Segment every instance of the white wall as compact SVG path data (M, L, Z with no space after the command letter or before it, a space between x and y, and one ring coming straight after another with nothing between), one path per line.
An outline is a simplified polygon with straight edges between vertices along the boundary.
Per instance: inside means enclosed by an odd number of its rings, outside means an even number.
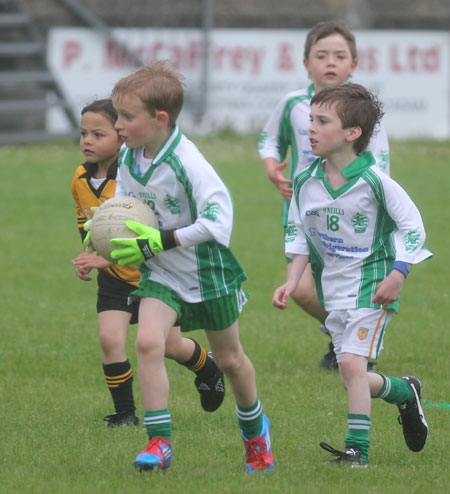
M200 30L166 29L116 29L113 34L148 62L160 59L170 60L184 76L186 85L186 104L180 119L181 128L188 133L206 132L223 127L230 127L243 132L259 132L278 101L287 92L308 85L309 81L302 63L304 42L307 30L248 30L216 29L211 32L209 67L210 79L207 110L201 123L195 120L195 110L198 106L202 63ZM352 81L363 84L377 93L383 102L386 114L384 121L389 137L394 138L428 137L442 139L450 138L450 36L447 32L425 31L355 31L359 55L359 64ZM99 97L108 97L115 81L135 70L106 40L91 30L78 28L54 28L48 34L48 63L78 114L84 105ZM60 129L64 124L62 116L53 110L48 117L49 128Z

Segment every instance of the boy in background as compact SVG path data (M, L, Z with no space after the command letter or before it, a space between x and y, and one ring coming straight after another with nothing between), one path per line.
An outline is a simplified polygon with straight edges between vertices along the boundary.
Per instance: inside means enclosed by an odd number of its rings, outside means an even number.
M331 334L343 385L349 395L348 432L345 441L345 451L339 451L324 443L320 446L339 458L335 462L349 464L353 467L368 466L371 398L380 398L398 406L405 440L411 451L421 451L426 443L428 428L420 402L422 386L418 378L412 376L397 378L367 371L367 358L376 359L383 347L383 337L389 321L398 309L401 287L412 265L432 256L424 247L425 233L420 213L405 191L394 181L375 166L375 159L370 151L365 152L374 128L382 116L381 105L375 97L361 86L354 84L323 89L311 99L310 143L313 151L319 158L295 178L285 240L285 253L293 259L287 282L274 292L273 305L284 310L306 267L310 261L319 298L328 315L325 322Z
M319 23L308 32L304 49L304 65L312 81L309 87L291 92L282 99L270 117L262 133L259 144L259 153L263 160L268 178L273 182L283 197L282 225L286 228L289 206L292 195L292 183L296 176L303 170L311 165L315 158L310 143L308 134L311 98L325 88L343 84L350 78L358 63L355 38L346 25L339 22L329 21ZM320 328L324 333L329 334L324 324L327 314L320 304L315 289L310 266L308 266L292 297L295 302L310 315L318 320L321 324ZM367 147L375 157L376 166L389 175L389 145L384 127L379 123ZM338 369L332 342L328 349L322 359L321 366L327 369ZM283 172L287 165L286 157L289 147L291 152L289 178L285 177ZM369 363L369 368L373 368L373 364ZM290 267L288 260L288 272Z

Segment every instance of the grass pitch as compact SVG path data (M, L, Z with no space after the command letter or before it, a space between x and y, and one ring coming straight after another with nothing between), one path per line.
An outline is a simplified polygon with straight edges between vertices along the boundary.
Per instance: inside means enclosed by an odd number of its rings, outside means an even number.
M0 148L0 195L3 207L0 266L2 278L0 368L0 484L2 493L48 493L202 493L281 492L292 493L406 493L447 491L450 409L424 406L431 434L424 452L412 453L405 446L395 407L373 399L370 465L365 471L334 468L325 463L330 457L317 446L323 440L341 448L346 432L347 400L336 373L321 370L317 364L329 343L314 321L292 304L285 312L276 311L270 303L274 288L284 280L285 269L280 221L281 201L274 187L268 182L256 151L257 137L224 134L195 140L230 189L235 203L235 226L231 246L250 278L245 287L252 296L240 320L242 342L256 369L259 393L272 424L275 469L271 474L250 476L244 474L243 451L230 391L219 411L209 415L201 410L192 374L171 361L167 363L171 386L170 406L173 416L174 463L166 474L137 474L131 462L147 441L143 428L106 429L102 417L112 411L112 403L103 378L95 308L96 282L83 283L76 277L70 261L81 251L70 185L75 168L83 160L76 142ZM433 404L450 403L448 364L450 306L448 276L449 211L448 162L450 142L391 142L392 176L403 185L421 210L428 236L427 243L435 258L416 266L405 284L400 311L389 325L378 370L392 376L417 375L424 384L424 399ZM136 368L134 345L136 327L129 327L128 356ZM137 376L134 387L139 416L143 413ZM206 344L202 331L192 335Z

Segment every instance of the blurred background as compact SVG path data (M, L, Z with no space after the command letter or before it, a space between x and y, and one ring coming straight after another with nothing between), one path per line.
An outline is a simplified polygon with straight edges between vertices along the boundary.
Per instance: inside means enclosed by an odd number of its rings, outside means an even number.
M138 66L160 58L168 59L185 76L186 102L181 118L184 132L203 134L226 128L244 133L259 132L279 99L287 92L308 85L308 78L302 64L304 42L307 31L319 21L335 19L345 21L355 33L359 55L359 66L353 78L378 93L385 105L385 124L390 137L448 139L450 135L450 35L450 1L444 0L317 0L313 2L304 0L226 0L131 0L124 2L101 0L0 0L0 144L78 137L80 109L95 98L108 96L115 82Z

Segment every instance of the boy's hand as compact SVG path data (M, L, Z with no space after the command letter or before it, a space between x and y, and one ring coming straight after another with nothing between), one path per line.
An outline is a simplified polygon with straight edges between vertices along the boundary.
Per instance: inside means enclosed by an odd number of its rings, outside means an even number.
M274 158L270 159L270 158L265 160L266 169L268 177L274 184L280 192L282 194L283 198L290 201L292 197L293 190L292 189L292 181L284 176L283 172L288 164L288 160L278 163Z
M138 234L138 238L117 238L110 241L111 245L120 247L122 248L111 251L111 257L119 262L116 264L123 265L136 266L144 262L160 252L164 249L161 237L161 232L155 228L148 226L132 220L128 220L125 225L131 230Z
M95 253L88 253L84 252L79 254L76 258L72 260L72 264L73 264L88 272L93 269L103 269L114 265L112 263L100 256Z
M288 307L287 302L291 294L295 291L296 285L293 281L287 281L287 282L275 290L272 301L272 304L276 307L280 309L284 309Z
M393 269L389 275L378 285L376 293L372 298L372 302L378 304L382 305L383 308L385 308L391 303L395 301L398 297L400 293L403 282L405 277L399 270Z

